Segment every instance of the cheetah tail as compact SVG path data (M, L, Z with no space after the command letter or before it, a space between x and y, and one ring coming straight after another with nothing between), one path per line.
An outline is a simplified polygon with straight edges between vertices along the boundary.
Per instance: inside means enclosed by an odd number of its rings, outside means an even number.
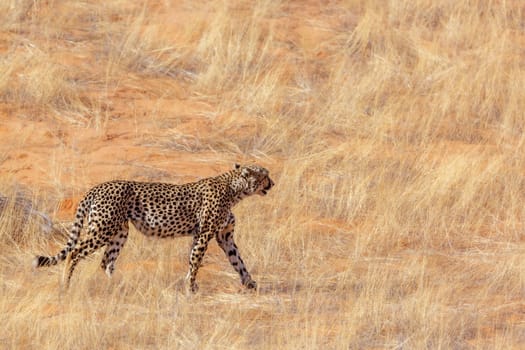
M83 224L87 211L90 206L90 202L89 198L84 198L79 204L77 209L75 221L71 230L69 234L69 239L66 245L57 255L53 256L37 256L33 259L32 266L34 268L57 265L60 262L66 259L66 258L76 245L78 241Z

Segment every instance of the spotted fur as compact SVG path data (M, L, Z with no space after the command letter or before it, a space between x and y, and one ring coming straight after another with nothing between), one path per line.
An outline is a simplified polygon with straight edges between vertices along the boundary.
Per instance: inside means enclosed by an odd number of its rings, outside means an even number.
M56 256L36 256L33 262L33 267L51 266L68 259L65 270L65 281L67 286L78 261L102 247L106 247L101 263L102 268L110 278L115 268L115 262L127 240L130 221L143 235L161 237L194 236L189 261L187 280L191 291L197 291L196 276L210 240L214 237L225 253L233 267L239 274L243 285L251 289L256 288L256 284L247 270L234 241L235 218L231 210L241 199L254 194L265 195L274 184L265 168L255 165L235 166L235 169L217 176L203 179L196 182L180 185L161 183L138 182L117 180L100 184L92 188L80 202L76 213L76 217L66 245ZM81 230L87 217L88 236L79 242Z

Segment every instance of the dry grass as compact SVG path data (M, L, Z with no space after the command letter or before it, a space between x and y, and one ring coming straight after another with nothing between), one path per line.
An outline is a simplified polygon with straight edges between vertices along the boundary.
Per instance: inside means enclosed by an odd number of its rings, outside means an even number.
M198 277L202 291L191 297L182 292L190 240L152 241L134 231L119 260L115 279L108 282L98 266L99 255L80 266L68 293L59 293L60 267L32 272L29 264L34 253L58 251L65 238L41 233L38 216L28 216L16 205L4 205L0 220L0 297L1 348L135 349L140 348L269 348L508 349L525 347L525 267L523 234L525 218L525 129L524 10L519 1L389 1L359 0L324 2L235 1L189 2L146 1L135 6L126 1L98 2L66 1L4 1L0 7L1 19L0 99L2 111L30 121L56 123L76 141L61 136L60 151L76 150L67 167L53 160L48 183L55 189L36 188L32 198L50 213L56 212L56 199L83 192L96 181L87 170L78 178L71 176L87 166L100 164L104 179L117 175L169 180L195 176L177 161L183 158L197 170L212 159L221 159L220 166L208 166L206 175L227 169L234 160L254 160L272 169L277 185L267 198L249 198L235 209L238 220L238 245L260 288L256 294L244 293L222 252L212 246ZM95 128L114 149L101 166L96 148L75 139ZM128 121L133 127L123 148L119 148L119 129ZM12 182L3 182L1 192L9 198L16 198ZM1 161L11 160L12 146L0 150ZM128 157L125 146L147 156ZM27 134L18 148L34 145Z

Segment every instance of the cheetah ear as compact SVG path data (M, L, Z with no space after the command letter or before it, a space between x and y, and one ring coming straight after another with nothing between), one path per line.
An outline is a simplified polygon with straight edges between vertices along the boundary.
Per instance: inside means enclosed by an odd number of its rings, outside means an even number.
M236 163L235 165L235 169L237 170L241 169L241 176L247 178L250 173L250 170L247 168L240 165Z

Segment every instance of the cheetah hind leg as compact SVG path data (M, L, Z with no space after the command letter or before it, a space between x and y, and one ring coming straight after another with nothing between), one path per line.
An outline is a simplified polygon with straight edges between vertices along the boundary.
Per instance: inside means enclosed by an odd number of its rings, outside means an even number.
M66 257L65 261L65 265L62 273L61 284L63 289L67 289L69 285L67 277L68 275L68 271L69 271L72 259L71 260L72 252L69 252Z
M103 244L102 242L92 237L79 243L79 246L69 253L66 258L66 262L63 274L63 278L62 283L65 289L68 289L73 271L80 260L80 259L84 258L92 253L102 246Z
M105 251L104 256L101 262L101 267L105 272L108 277L111 278L113 274L115 267L115 263L120 253L120 252L127 240L128 235L129 231L129 226L128 222L124 222L121 227L121 228L112 238L107 246Z

